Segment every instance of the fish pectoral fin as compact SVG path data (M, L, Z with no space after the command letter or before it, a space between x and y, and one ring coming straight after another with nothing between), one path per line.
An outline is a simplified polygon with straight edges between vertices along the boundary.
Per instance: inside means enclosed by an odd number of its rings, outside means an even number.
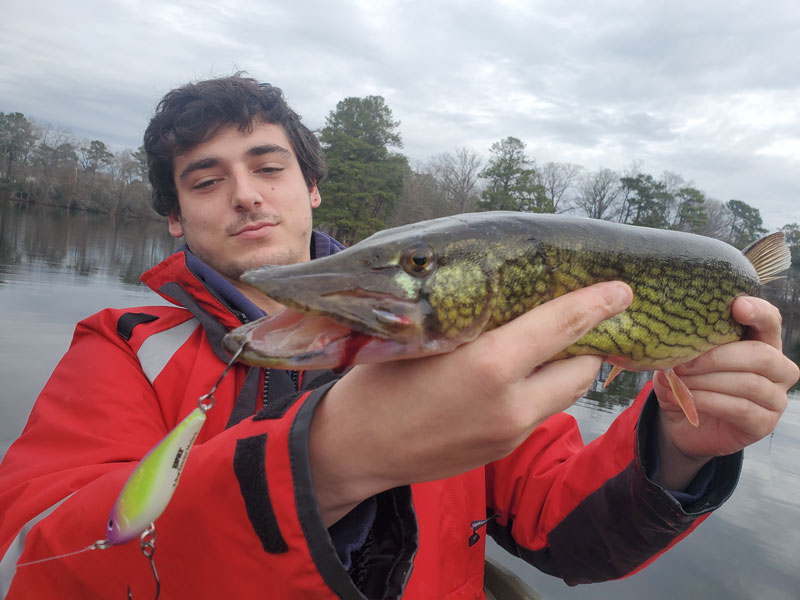
M671 368L664 371L671 389L686 417L693 426L699 427L699 417L696 408L694 398L691 391L674 371Z
M622 372L625 370L618 365L613 365L613 366L608 376L604 382L603 387L607 388L612 381Z

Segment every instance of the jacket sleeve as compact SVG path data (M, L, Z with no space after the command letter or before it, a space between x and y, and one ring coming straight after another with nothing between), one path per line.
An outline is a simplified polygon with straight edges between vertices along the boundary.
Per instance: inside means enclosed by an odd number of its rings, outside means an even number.
M630 407L617 418L606 433L584 447L575 419L564 413L553 416L533 432L529 439L506 458L487 467L487 514L499 514L489 525L489 532L502 547L545 572L561 578L570 585L616 579L639 571L687 535L731 494L737 483L742 461L742 453L715 459L697 476L705 483L700 494L683 504L647 476L652 472L658 403L648 383Z
M136 464L184 416L173 405L160 401L130 347L115 334L116 316L109 310L78 324L72 344L41 393L21 437L11 446L0 468L0 598L122 598L129 586L133 597L154 597L154 574L137 540L103 550L76 552L104 538L111 507ZM313 413L328 385L274 403L226 430L224 408L212 409L189 456L172 500L156 523L155 560L163 598L180 597L364 598L341 564L317 508L308 459L308 433ZM379 534L389 559L372 562L370 577L389 588L403 589L416 545L416 533L390 524L414 521L409 488L387 491L377 497L379 521L390 523ZM198 399L197 389L208 391L222 370L221 364L210 373L187 372L184 378L197 388L186 395ZM244 378L243 369L235 369L221 384L217 395L234 397ZM56 560L33 562L58 556Z

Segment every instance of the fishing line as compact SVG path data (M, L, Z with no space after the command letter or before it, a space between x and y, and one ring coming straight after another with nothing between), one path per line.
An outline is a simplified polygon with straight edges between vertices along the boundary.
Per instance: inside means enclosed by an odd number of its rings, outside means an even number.
M107 545L103 546L98 545L99 541L82 549L58 555L22 563L18 563L14 566L17 568L33 565L67 557L83 553L91 550L104 549L108 547Z

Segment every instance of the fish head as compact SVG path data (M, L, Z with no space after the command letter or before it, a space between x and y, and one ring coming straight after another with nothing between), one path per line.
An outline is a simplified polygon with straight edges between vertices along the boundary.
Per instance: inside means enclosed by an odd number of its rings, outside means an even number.
M286 307L283 311L235 329L225 337L225 347L232 353L247 344L241 356L243 361L255 365L292 369L339 368L354 364L415 357L446 352L476 337L487 324L495 294L495 284L484 244L458 219L428 221L423 227L407 226L378 233L356 245L332 256L293 265L261 267L244 273L240 279Z

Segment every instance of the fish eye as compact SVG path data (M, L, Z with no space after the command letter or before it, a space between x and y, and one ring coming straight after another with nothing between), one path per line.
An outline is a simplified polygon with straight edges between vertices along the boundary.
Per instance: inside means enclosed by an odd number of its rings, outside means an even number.
M113 524L114 525L113 519L109 519L107 527L110 532L113 528Z
M416 276L424 276L430 272L434 263L434 254L432 249L426 243L419 242L412 245L405 250L402 260L402 267L410 274Z

